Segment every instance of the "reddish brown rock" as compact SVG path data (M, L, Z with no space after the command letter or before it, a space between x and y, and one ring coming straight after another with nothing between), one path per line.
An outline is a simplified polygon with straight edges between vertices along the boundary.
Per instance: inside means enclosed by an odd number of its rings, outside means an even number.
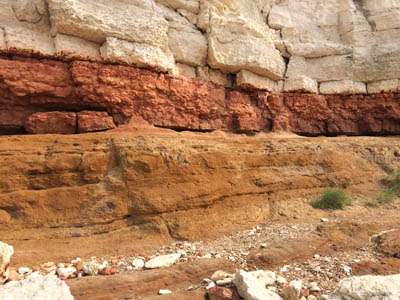
M388 256L395 257L400 259L400 230L394 230L382 234L377 237L375 241L378 252L379 251L384 254Z
M43 111L79 111L86 110L107 112L108 116L90 115L83 113L79 132L105 130L114 127L110 116L117 125L129 122L132 117L138 116L156 126L165 127L182 130L223 130L235 132L268 132L272 130L284 130L303 135L373 135L400 134L400 93L385 93L366 95L324 95L297 93L270 93L263 91L232 90L209 82L183 77L176 77L127 66L102 64L98 62L76 61L69 63L56 61L20 58L0 58L0 103L2 107L0 114L0 132L11 133L20 130L30 114Z
M27 120L25 124L25 128L28 133L43 134L50 134L48 133L57 134L72 134L76 132L76 113L70 112L58 112L54 112L36 113L30 116Z
M77 114L78 122L78 132L81 133L89 132L102 131L116 128L112 117L105 112L87 111L82 111Z
M240 299L237 297L235 297L234 293L230 289L223 287L213 287L208 290L208 294L209 300L227 300Z

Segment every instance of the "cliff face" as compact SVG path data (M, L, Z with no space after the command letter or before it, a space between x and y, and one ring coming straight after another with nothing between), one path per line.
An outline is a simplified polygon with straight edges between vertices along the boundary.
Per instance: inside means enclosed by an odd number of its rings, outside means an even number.
M357 193L358 197L367 196L378 188L379 179L388 171L396 169L400 161L400 141L396 138L339 138L263 137L247 137L222 134L178 133L162 130L156 132L127 133L123 132L63 136L57 135L33 135L0 137L0 236L11 243L32 239L76 237L109 232L130 227L132 232L146 237L151 233L167 238L188 239L205 239L258 224L274 218L318 217L321 213L309 207L308 200L314 198L327 186L349 186L348 191Z
M220 129L238 132L285 130L307 135L334 135L341 134L364 135L399 134L400 103L399 98L400 58L400 7L397 1L352 1L236 0L232 1L212 0L81 1L59 0L0 0L0 15L0 129L2 133L64 133L87 132L111 129L128 122L133 116L139 116L157 126L181 129L210 131Z

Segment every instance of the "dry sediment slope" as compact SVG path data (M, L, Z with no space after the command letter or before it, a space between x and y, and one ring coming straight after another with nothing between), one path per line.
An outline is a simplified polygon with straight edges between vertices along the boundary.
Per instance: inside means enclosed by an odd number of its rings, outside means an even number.
M130 131L64 136L54 135L14 136L0 138L0 180L1 184L0 205L1 239L17 247L24 246L25 251L16 254L14 259L26 259L43 246L43 241L53 239L47 248L55 257L81 256L106 252L126 252L174 239L208 239L277 218L318 217L318 211L311 209L307 202L328 186L349 186L349 191L360 197L367 197L379 190L379 178L399 165L400 142L398 138L305 138L282 136L263 136L249 137L219 133L208 134L178 133L167 131L137 133ZM82 247L70 247L71 243Z

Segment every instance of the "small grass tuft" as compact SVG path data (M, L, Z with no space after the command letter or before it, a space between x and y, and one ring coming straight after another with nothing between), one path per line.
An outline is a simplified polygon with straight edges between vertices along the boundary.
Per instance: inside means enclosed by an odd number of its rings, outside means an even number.
M311 202L312 207L319 209L344 209L344 207L351 204L352 203L352 199L343 191L338 189L334 189L330 188L331 189L326 189L321 196L321 197Z
M398 170L387 176L383 177L381 181L387 188L385 191L380 193L366 203L367 206L373 207L377 207L377 206L390 204L394 202L394 200L400 196L400 170Z
M396 196L400 196L400 170L397 170L391 174L387 176L386 176L382 179L382 183L388 187L390 189L387 191L390 191L396 195Z
M370 207L379 207L377 206L392 204L394 200L397 196L392 190L387 190L383 192L382 192L377 195L372 199L366 202L366 205Z

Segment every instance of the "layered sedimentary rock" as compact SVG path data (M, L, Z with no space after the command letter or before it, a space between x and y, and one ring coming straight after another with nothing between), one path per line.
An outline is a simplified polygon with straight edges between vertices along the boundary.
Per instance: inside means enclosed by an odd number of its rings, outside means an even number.
M189 1L165 0L127 1L17 0L0 0L0 85L0 132L5 133L71 133L107 130L128 122L133 116L140 116L154 125L189 130L228 130L236 132L250 132L278 130L282 129L305 135L368 134L399 134L400 6L394 1L384 1L378 5L373 1L331 0L322 2L317 0L297 1L193 0Z
M289 0L279 1L272 0L254 1L236 0L232 1L212 0L171 1L163 0L130 1L122 0L106 1L34 0L1 0L0 5L0 51L52 56L66 59L82 58L92 60L125 63L180 75L178 64L185 64L201 77L201 68L210 67L227 75L234 75L244 70L275 81L295 80L304 76L319 83L340 84L344 81L375 85L380 81L399 80L400 48L398 41L400 37L400 7L396 1L377 2L370 0L355 1L351 0L329 1L310 0L304 1ZM382 86L384 91L398 90L398 86ZM351 93L366 93L365 89L354 89ZM318 93L318 88L309 91Z
M70 63L52 60L0 58L0 101L3 105L0 111L2 132L63 133L87 132L112 129L119 125L126 123L133 117L140 117L156 126L184 130L194 130L207 131L221 130L252 133L257 132L268 132L272 130L285 130L304 135L379 135L400 133L400 93L384 93L365 95L334 94L322 95L306 93L273 93L255 89L248 85L243 85L244 89L232 89L207 81L169 75L128 66L106 65L98 62L76 61ZM253 85L263 84L254 80ZM284 84L288 88L289 80ZM314 88L311 82L308 88Z
M400 143L396 138L336 138L241 137L237 135L163 132L138 132L133 128L130 132L101 133L69 136L49 135L0 137L0 235L4 241L14 245L17 240L48 238L59 238L109 232L114 230L131 226L131 231L151 230L163 236L181 239L203 239L261 223L280 216L293 217L297 214L319 215L316 210L311 210L307 200L314 197L327 186L341 186L345 184L356 190L358 194L370 191L386 171L394 170L400 163Z

